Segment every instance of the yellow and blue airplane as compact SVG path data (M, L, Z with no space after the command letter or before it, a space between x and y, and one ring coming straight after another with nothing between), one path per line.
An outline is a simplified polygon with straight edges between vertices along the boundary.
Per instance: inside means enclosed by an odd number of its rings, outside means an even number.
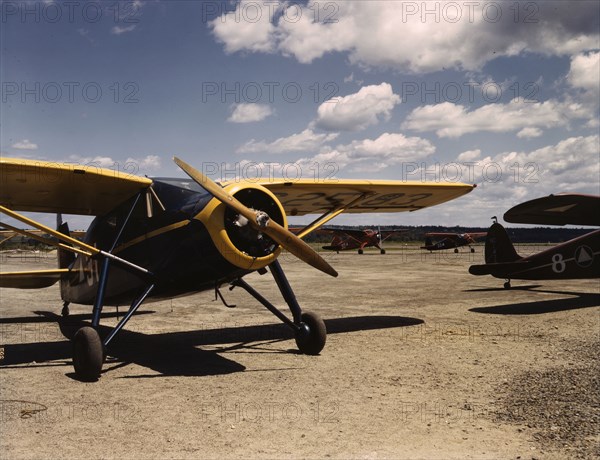
M310 265L332 276L337 276L335 269L301 239L341 213L390 212L414 211L455 199L471 191L474 184L355 180L302 180L288 181L273 179L257 182L232 181L218 184L182 160L173 158L190 179L140 177L95 167L20 159L0 158L0 212L37 230L24 230L6 222L0 222L4 228L58 247L58 269L0 273L0 287L41 288L59 282L64 315L68 315L70 303L93 305L91 326L80 327L73 339L73 362L76 374L82 380L97 380L101 372L107 347L144 301L149 298L168 298L213 289L220 295L219 288L226 284L243 288L294 331L297 345L301 353L318 355L327 341L325 324L317 314L302 310L278 261L283 248ZM56 231L23 215L21 211L95 216L82 242L72 236L66 223L59 222ZM266 273L268 268L292 314L290 319L242 278L252 272ZM98 332L103 306L124 304L131 304L128 312L106 337L101 338ZM288 229L286 215L301 216L314 213L321 215L296 235ZM54 238L41 237L41 232Z

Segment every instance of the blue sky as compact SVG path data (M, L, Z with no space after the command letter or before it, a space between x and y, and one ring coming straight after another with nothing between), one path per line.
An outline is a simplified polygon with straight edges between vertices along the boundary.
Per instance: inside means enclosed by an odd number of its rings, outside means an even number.
M556 192L600 193L599 113L600 99L600 5L594 1L427 2L407 1L299 2L253 1L231 2L196 1L64 2L2 1L1 63L2 101L1 150L3 156L96 164L111 168L135 167L141 175L182 176L170 159L174 154L197 166L216 172L212 178L248 171L247 165L260 164L265 174L290 174L300 170L308 178L334 173L338 178L458 180L478 183L476 191L456 201L412 214L341 216L334 221L341 224L442 225L488 226L490 215L500 214L519 202Z

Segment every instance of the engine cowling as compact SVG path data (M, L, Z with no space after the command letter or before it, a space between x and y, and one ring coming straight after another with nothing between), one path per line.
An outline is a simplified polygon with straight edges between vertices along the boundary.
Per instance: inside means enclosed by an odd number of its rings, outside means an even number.
M207 229L217 249L228 262L242 269L255 270L262 268L275 261L281 252L281 247L266 235L259 232L249 225L246 219L216 199L212 199L195 218L201 221ZM284 209L274 194L261 185L248 183L234 183L225 186L224 189L247 207L267 213L272 220L287 228L287 221Z

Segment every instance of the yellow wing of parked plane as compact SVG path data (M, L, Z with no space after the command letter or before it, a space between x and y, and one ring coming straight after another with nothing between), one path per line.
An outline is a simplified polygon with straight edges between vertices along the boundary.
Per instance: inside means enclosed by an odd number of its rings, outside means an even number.
M0 204L16 211L24 211L92 215L104 214L152 183L151 179L88 165L80 165L11 158L0 158ZM280 199L287 215L301 215L328 212L339 209L349 213L413 211L448 201L470 192L475 186L461 183L435 183L404 181L360 180L320 180L302 179L291 182L277 179L259 183L271 191Z
M445 202L459 197L471 191L476 186L460 183L434 183L406 181L366 180L335 180L317 181L304 179L291 182L287 182L279 180L261 183L265 187L275 194L282 204L287 214L293 216L329 212L340 208L346 213L361 213L413 211Z
M33 289L49 287L59 281L61 277L69 272L69 269L57 269L30 271L12 272L2 272L0 278L0 287L16 288L23 289Z
M92 166L87 166L20 159L0 158L0 204L10 216L13 211L45 212L90 215L103 215L140 191L151 186L151 179ZM476 186L459 183L434 183L407 181L348 180L303 180L287 181L276 179L259 183L276 195L281 202L286 214L292 216L321 213L320 217L297 235L301 238L343 212L353 213L414 211L448 201L470 192ZM26 220L36 228L59 237L48 228ZM94 249L86 248L90 253L94 253ZM6 225L11 230L16 230Z
M150 179L92 166L8 158L0 158L0 203L12 210L87 215L103 215L153 182Z

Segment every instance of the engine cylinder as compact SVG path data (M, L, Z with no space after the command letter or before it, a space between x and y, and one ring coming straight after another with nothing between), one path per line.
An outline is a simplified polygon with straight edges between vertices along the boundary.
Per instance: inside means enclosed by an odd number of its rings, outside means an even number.
M235 211L216 199L212 199L195 218L201 221L208 230L214 244L223 257L232 264L242 269L255 270L262 268L275 261L281 251L280 246L266 235L254 229L246 219ZM248 208L267 213L272 220L287 228L287 221L284 210L279 201L272 192L258 184L234 183L225 186L224 189Z

